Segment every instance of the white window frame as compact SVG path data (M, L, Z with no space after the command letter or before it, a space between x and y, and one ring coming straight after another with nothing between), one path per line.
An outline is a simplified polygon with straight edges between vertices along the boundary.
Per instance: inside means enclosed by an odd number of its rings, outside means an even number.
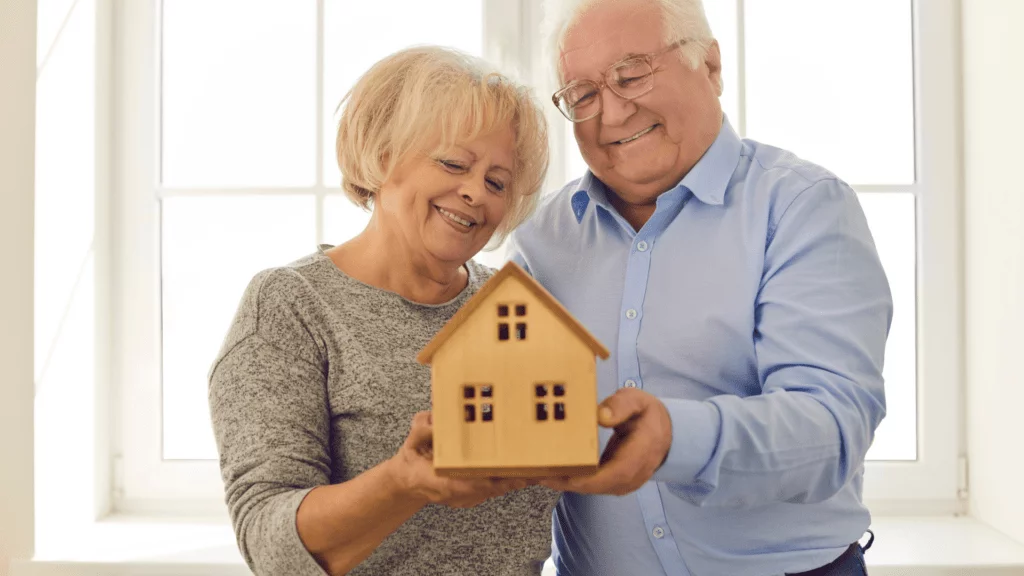
M112 269L113 332L112 347L116 425L114 435L114 508L117 512L223 516L222 482L216 460L162 460L162 404L159 207L154 194L139 193L158 190L159 142L159 1L115 0L114 51L114 159ZM916 182L910 186L858 187L861 192L914 192L917 221L917 355L918 459L910 462L867 462L864 499L875 514L951 514L965 511L959 478L965 444L963 423L962 254L959 69L949 64L959 62L959 12L956 0L917 0L913 3ZM485 56L533 85L551 124L551 166L545 188L555 189L567 181L564 120L546 100L556 87L547 67L544 39L540 35L543 0L484 0ZM318 187L297 189L163 190L161 194L315 194L320 214L325 196L339 189L322 186L322 137L323 0L318 0L317 179ZM740 43L739 130L743 128L743 0L736 0ZM317 220L317 242L323 240L322 217Z
M865 464L864 499L874 514L966 514L966 447L964 421L963 320L962 179L960 77L959 3L955 0L914 0L913 9L915 137L916 177L914 184L905 187L887 186L882 191L863 186L854 187L860 192L913 192L916 200L917 267L916 271L917 345L917 461L870 461Z

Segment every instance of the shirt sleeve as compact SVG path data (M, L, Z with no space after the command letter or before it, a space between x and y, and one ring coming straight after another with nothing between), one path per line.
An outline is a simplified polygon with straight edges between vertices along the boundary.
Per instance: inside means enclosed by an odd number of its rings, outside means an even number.
M892 296L864 215L853 190L839 180L818 182L795 197L768 235L761 283L754 308L755 328L753 336L762 394L744 398L725 394L703 402L679 399L664 400L672 421L673 441L669 454L653 479L666 482L669 489L694 504L745 507L775 502L808 503L824 501L837 493L861 468L885 409L882 370L885 344L893 313Z
M241 553L252 571L258 576L288 574L303 576L323 576L327 575L300 541L295 520L299 505L312 488L330 483L329 422L325 377L318 347L301 312L302 299L288 284L287 271L255 278L241 304L222 351L210 374L209 402L224 484L226 500Z

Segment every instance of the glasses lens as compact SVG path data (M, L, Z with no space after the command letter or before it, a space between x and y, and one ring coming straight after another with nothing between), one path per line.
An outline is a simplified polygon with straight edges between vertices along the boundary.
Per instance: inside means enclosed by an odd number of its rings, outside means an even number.
M607 80L610 87L619 95L625 98L634 98L647 92L653 87L653 71L649 64L643 59L631 59L620 63L609 71Z
M597 86L590 82L580 82L570 87L562 93L559 102L559 107L563 114L571 120L589 117L599 110L600 102Z

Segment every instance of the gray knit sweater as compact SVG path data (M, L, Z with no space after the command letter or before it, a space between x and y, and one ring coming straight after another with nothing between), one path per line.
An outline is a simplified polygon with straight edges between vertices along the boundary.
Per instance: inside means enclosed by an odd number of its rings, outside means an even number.
M407 436L413 414L430 408L430 370L415 361L415 355L493 273L490 269L471 261L469 286L452 301L439 305L422 305L352 279L337 268L322 249L285 267L264 271L252 279L210 375L209 401L229 510L241 552L252 570L260 576L321 576L325 573L302 545L296 530L296 512L302 500L312 487L349 480L394 455ZM550 551L551 513L559 494L538 486L511 493L466 510L431 504L420 510L349 574L395 575L505 575L538 574Z

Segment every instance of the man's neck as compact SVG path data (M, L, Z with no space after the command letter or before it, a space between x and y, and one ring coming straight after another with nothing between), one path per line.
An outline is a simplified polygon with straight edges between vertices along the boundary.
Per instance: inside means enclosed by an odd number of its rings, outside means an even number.
M656 201L643 204L634 204L626 202L617 194L609 190L609 202L612 206L633 228L634 232L639 231L655 212L656 208Z

